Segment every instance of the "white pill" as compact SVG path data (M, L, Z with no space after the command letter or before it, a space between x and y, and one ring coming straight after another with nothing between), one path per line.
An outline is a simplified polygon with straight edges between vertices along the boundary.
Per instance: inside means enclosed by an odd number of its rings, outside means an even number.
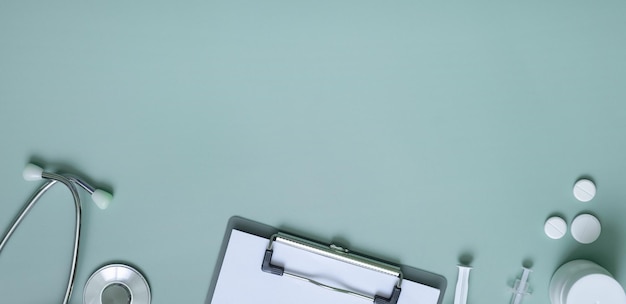
M576 198L577 199L582 202L587 202L593 199L596 193L596 186L591 180L587 179L581 179L576 182L574 186L573 193Z
M545 223L544 227L544 231L547 236L552 239L560 239L566 234L567 230L567 223L560 217L556 216L548 219Z
M571 232L574 239L580 243L585 244L589 244L597 240L600 235L601 231L601 225L598 219L594 216L590 214L581 214L576 217L572 222L571 227Z

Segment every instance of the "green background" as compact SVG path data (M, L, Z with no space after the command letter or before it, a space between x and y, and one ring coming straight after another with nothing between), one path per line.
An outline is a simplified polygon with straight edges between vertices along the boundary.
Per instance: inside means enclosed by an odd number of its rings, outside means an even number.
M154 303L204 303L229 217L236 215L324 240L347 239L349 247L446 276L449 287L443 303L452 303L460 256L473 256L468 303L508 303L512 281L521 274L522 262L533 264L530 284L534 291L523 303L548 303L548 280L559 265L574 258L589 258L610 270L621 283L626 282L625 248L626 150L626 1L429 2L413 1L0 1L0 229L5 230L37 185L21 180L22 167L31 159L49 167L77 171L116 195L109 209L101 211L85 199L79 268L72 303L81 303L83 286L90 274L104 263L119 261L136 265L150 281ZM61 300L71 253L73 206L61 187L42 200L0 256L0 295L6 303L40 303ZM543 233L543 222L552 214L560 214L569 222L581 211L596 214L604 226L600 239L591 245L578 245L569 234L561 240L549 240ZM594 178L599 194L590 203L578 203L571 194L572 184L582 175Z

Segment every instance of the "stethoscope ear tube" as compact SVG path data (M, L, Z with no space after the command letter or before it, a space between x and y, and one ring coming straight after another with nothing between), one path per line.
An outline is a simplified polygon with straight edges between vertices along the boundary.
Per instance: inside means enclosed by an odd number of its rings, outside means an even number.
M65 176L44 171L41 167L33 164L27 164L23 172L24 179L30 181L35 181L44 179L48 180L38 189L28 201L23 209L15 219L11 226L2 239L0 243L0 253L19 225L29 212L39 200L52 186L58 182L63 184L68 188L72 195L75 207L75 221L74 244L71 267L68 276L68 281L64 297L63 304L67 304L71 296L74 283L78 256L81 222L81 204L79 194L78 196L76 185L78 185L92 195L92 198L98 207L105 209L109 204L112 199L112 195L105 191L93 188L87 183L78 178L71 176Z
M81 210L80 200L76 189L70 180L60 175L52 173L42 172L41 176L49 180L38 189L29 200L24 208L16 218L0 244L0 253L12 235L25 217L44 194L55 184L59 182L65 185L70 191L74 201L76 213L74 245L72 257L72 261L70 271L68 277L68 282L63 302L64 304L68 303L71 296L75 276L79 245Z
M72 186L78 185L79 187L83 189L90 194L93 201L99 208L103 210L108 208L113 198L112 194L102 189L97 189L85 181L75 176L71 176L57 175L55 176L60 176L65 178L71 182ZM44 175L51 174L44 171L43 168L33 163L28 163L25 167L22 174L24 179L28 181L36 181L44 179Z

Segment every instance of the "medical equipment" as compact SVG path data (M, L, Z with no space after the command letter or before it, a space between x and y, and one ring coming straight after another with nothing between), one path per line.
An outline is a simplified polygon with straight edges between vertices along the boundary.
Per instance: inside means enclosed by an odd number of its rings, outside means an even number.
M120 303L145 304L149 304L151 300L150 288L144 276L137 270L127 265L121 264L111 264L103 267L94 272L87 282L84 289L83 302L85 304Z
M469 278L469 273L472 268L467 266L463 266L459 265L458 268L458 275L455 293L454 304L465 304L467 301Z
M513 294L514 292L512 299L511 304L519 304L521 301L524 295L526 295L530 294L528 287L527 281L528 281L529 274L531 271L529 268L523 267L523 272L521 278L521 279L516 280L516 281L513 288Z
M70 268L67 286L63 302L64 304L68 303L72 292L76 270L79 246L81 222L81 201L77 190L77 186L83 189L90 194L93 201L100 209L106 209L112 199L112 195L104 190L94 188L83 180L72 175L63 175L44 171L41 167L33 164L28 164L23 171L24 180L35 181L44 179L48 181L42 185L33 195L26 204L24 208L19 214L6 234L3 238L0 244L0 253L16 229L35 204L42 196L46 192L55 184L59 182L65 185L71 193L74 201L75 209L75 227L73 251L71 268Z

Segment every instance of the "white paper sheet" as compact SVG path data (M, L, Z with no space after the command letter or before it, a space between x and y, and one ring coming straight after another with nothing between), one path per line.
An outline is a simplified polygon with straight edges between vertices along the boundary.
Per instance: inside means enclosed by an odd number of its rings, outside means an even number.
M211 302L213 304L251 304L255 303L274 304L313 303L317 304L326 303L363 304L372 302L355 296L336 292L318 287L308 282L284 276L275 275L262 272L261 266L268 241L270 240L233 229L226 251ZM396 282L397 278L302 250L280 243L274 243L274 250L272 264L285 267L286 271L297 273L329 285L369 295L389 296ZM398 304L436 304L441 290L404 279Z

